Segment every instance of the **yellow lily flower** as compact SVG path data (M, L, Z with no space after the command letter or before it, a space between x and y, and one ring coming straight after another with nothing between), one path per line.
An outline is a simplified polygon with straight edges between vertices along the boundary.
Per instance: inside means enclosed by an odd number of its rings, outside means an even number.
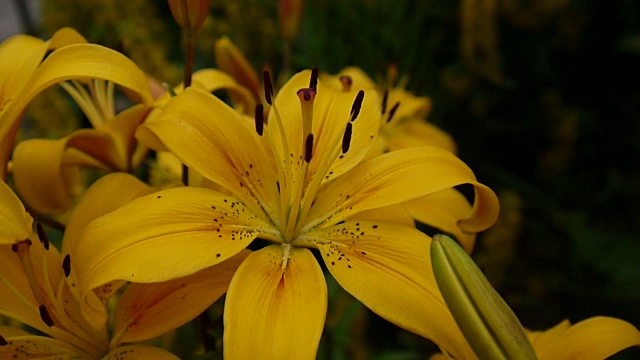
M22 141L16 148L13 156L12 171L17 190L29 205L39 212L48 213L61 213L70 207L70 198L78 184L78 166L86 166L109 170L129 170L134 147L131 141L135 128L144 118L149 109L141 105L113 117L113 83L120 85L138 100L150 106L151 98L147 77L133 63L120 53L97 45L86 44L83 38L72 29L61 29L48 43L29 36L19 35L4 42L0 47L0 55L7 64L1 68L7 72L2 88L3 105L0 123L0 137L2 144L0 155L0 175L6 176L6 165L24 109L39 92L52 84L72 80L71 84L62 85L78 103L94 126L95 130L80 130L60 140L47 140L41 139ZM56 49L42 62L46 50ZM81 83L88 84L90 92L85 91ZM22 65L26 57L29 66ZM80 43L67 45L71 42Z
M221 192L205 188L183 187L166 190L139 199L90 223L76 248L83 295L112 280L155 282L186 276L224 261L247 247L256 237L274 243L248 255L234 276L226 298L224 348L226 358L315 358L326 314L327 290L322 270L309 249L317 249L329 271L345 289L378 314L401 327L431 339L456 355L470 351L439 293L432 273L426 270L430 263L428 245L430 238L411 227L386 221L347 220L358 213L422 197L465 182L476 188L474 211L460 226L471 231L486 225L499 211L495 193L477 181L470 169L451 153L434 147L416 148L393 152L361 163L376 138L379 116L379 99L374 92L336 92L318 82L316 73L305 71L294 76L276 96L267 124L258 105L255 120L243 117L214 96L199 89L188 89L168 102L158 118L141 126L138 136L153 148L159 143L175 154L179 160L225 190ZM271 87L267 80L266 97L271 102Z
M84 300L92 302L94 313L83 312L78 292L80 275L73 265L76 255L74 251L83 228L95 218L111 211L136 198L155 191L129 174L118 173L103 177L91 187L71 214L63 242L62 256L55 247L49 244L44 233L39 233L40 242L28 240L15 241L12 246L0 246L0 307L0 314L17 320L47 335L34 335L15 327L0 326L0 358L19 357L50 357L74 359L178 359L167 351L149 346L127 344L157 337L190 321L226 292L233 273L249 252L243 252L225 262L183 278L152 284L130 284L122 293L115 306L111 336L107 330L108 309L106 303L124 282L113 282L93 291ZM5 212L6 208L1 208L2 219L16 219L16 215Z

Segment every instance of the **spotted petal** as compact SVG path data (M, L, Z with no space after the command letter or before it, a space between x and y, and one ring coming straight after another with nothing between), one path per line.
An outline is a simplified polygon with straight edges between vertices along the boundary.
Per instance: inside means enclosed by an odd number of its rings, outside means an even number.
M30 334L18 329L5 326L0 326L0 342L3 342L0 348L0 358L9 359L79 359L90 356L81 350L70 345L63 341L43 336L39 336Z
M327 288L323 273L311 252L306 249L292 248L288 254L283 252L283 246L272 245L253 253L243 262L232 281L226 298L224 320L224 357L231 359L251 359L255 358L274 359L315 359L318 346L324 325L327 307ZM283 256L289 259L283 269ZM249 338L252 345L246 346Z
M335 224L361 211L397 204L416 199L448 189L461 184L472 184L475 189L475 201L471 212L457 224L465 231L472 233L486 229L496 221L499 210L498 198L491 189L477 182L473 172L460 160L448 151L433 147L417 147L393 152L373 158L358 165L323 189L310 211L308 229L320 223Z
M120 346L113 349L102 359L107 360L145 360L149 359L166 360L179 360L179 358L166 350L152 346L142 345L128 345L126 346Z
M457 358L462 358L472 353L443 299L431 270L429 247L431 239L414 228L404 226L389 222L363 221L351 221L323 229L316 229L301 236L299 240L317 246L328 269L341 286L373 311L394 324L432 340Z
M78 272L83 294L98 286L117 279L143 283L163 281L186 276L230 258L245 248L256 237L274 239L275 232L268 223L263 222L244 205L231 197L208 189L183 187L166 190L136 199L127 205L92 222L86 229L76 247L74 265Z

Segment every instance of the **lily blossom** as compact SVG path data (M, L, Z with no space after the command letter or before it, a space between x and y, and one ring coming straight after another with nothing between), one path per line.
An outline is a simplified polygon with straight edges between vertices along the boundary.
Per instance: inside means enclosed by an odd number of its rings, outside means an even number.
M273 243L249 255L241 264L231 282L226 298L224 320L224 350L226 358L315 358L327 311L327 288L322 269L311 252L315 250L340 285L375 312L399 326L433 340L452 354L462 355L471 352L439 292L429 265L429 237L409 226L387 221L348 220L359 213L419 198L467 182L477 190L472 213L460 225L471 232L494 220L499 207L494 192L478 182L469 168L451 153L434 147L422 147L393 152L361 162L375 141L379 124L380 100L375 92L337 92L317 81L317 70L296 74L274 98L267 73L265 100L273 105L266 123L258 105L254 120L243 116L206 91L190 88L170 100L156 119L140 126L137 137L151 147L164 146L182 162L216 185L221 191L200 187L178 187L142 197L90 223L75 248L83 297L104 284L117 280L147 283L175 279L211 267L239 253L257 238ZM249 337L254 346L245 346Z

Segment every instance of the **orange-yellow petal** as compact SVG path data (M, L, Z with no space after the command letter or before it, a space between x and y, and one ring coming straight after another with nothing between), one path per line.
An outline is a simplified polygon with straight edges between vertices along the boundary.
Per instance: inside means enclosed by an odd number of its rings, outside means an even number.
M233 257L217 265L207 268L188 276L159 283L143 284L135 283L130 285L118 300L114 320L113 338L119 343L123 343L148 340L185 324L193 319L205 310L226 292L234 273L250 252L245 250ZM112 346L116 343L112 339Z
M0 358L5 359L66 359L70 360L91 356L79 349L63 341L43 336L32 335L18 329L8 327L4 326L0 326L0 341L2 344L0 347Z
M317 246L328 269L341 286L378 315L401 327L431 340L457 358L473 354L442 298L432 272L429 248L431 239L415 229L389 222L365 221L350 221L345 223L322 229L316 229L302 236L303 241Z
M189 275L230 258L241 251L258 236L273 240L277 234L268 223L263 222L239 201L227 195L203 188L180 187L159 192L139 198L124 206L93 221L85 230L75 248L73 266L77 271L83 294L101 285L117 279L145 283L169 280Z
M327 307L327 286L321 269L310 250L299 248L289 248L288 253L284 246L272 245L253 253L244 261L233 278L226 298L224 320L224 357L228 359L315 359L318 346L324 325ZM286 265L283 269L283 256L287 258ZM251 339L251 345L247 347L247 339Z
M0 228L0 244L9 244L26 239L32 234L32 226L33 220L27 212L19 199L5 182L0 179L0 224L3 224Z
M627 348L634 346L640 346L640 331L633 325L623 320L609 317L594 317L582 321L569 327L564 327L564 331L553 338L549 337L540 338L533 344L539 359L588 359L605 359Z
M495 223L499 212L499 204L496 194L487 187L477 182L474 174L464 163L448 151L433 147L418 147L392 152L363 162L324 188L311 208L309 215L308 228L319 223L335 224L362 211L401 203L429 195L466 183L473 185L475 189L475 201L471 212L458 223L463 231L472 233L483 230Z

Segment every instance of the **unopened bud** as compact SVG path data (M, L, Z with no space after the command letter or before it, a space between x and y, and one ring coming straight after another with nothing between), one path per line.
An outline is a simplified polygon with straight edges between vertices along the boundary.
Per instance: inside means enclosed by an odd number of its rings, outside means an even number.
M518 319L513 312L491 285L478 267L460 246L452 239L445 235L435 235L431 244L431 257L433 269L437 283L447 305L466 339L476 354L481 359L538 359Z
M281 37L286 41L290 42L296 37L299 31L302 16L303 4L303 0L278 0L278 7L280 30Z
M173 16L177 23L183 28L187 28L193 30L198 30L203 24L208 14L211 0L168 0L169 5Z

